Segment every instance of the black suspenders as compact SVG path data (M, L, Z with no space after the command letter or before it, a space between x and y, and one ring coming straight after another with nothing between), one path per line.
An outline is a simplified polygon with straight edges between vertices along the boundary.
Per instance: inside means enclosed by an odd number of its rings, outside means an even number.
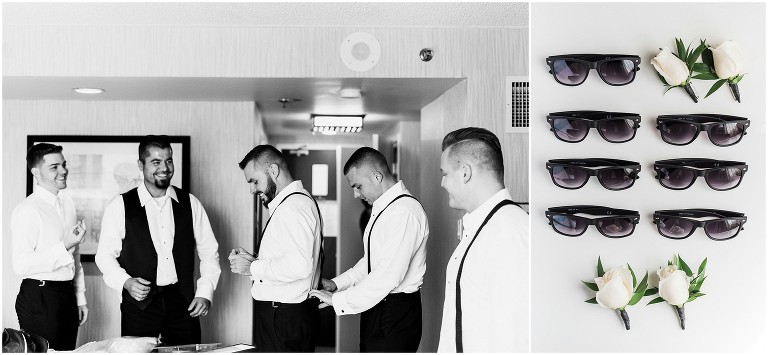
M371 225L371 229L370 227L369 232L367 247L367 253L368 258L367 263L368 268L367 269L369 274L371 271L371 256L370 251L371 235L373 231L373 228L376 222L383 212L393 203L399 199L405 197L409 197L415 200L420 203L416 198L407 194L403 194L398 196L394 199L386 206L382 210L376 217Z
M515 205L521 208L518 204L506 199L498 203L491 211L479 227L465 251L460 263L457 275L456 282L456 332L455 336L456 342L456 352L460 353L463 352L462 325L461 296L461 290L460 283L464 262L470 249L480 232L487 223L500 208L507 205Z

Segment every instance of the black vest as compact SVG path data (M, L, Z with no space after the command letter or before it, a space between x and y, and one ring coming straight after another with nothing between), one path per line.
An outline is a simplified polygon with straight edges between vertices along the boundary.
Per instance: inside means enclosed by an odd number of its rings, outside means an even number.
M158 261L156 252L151 236L145 209L141 204L138 196L137 187L122 194L125 210L125 237L122 243L122 251L117 261L131 277L140 277L151 282L151 290L147 298L142 301L136 301L124 288L122 292L122 299L135 304L141 309L145 309L151 301L157 290L156 278ZM175 226L174 243L172 252L178 280L178 285L187 302L191 302L194 296L194 265L195 241L193 227L193 222L189 194L173 186L179 201L177 202L171 198Z

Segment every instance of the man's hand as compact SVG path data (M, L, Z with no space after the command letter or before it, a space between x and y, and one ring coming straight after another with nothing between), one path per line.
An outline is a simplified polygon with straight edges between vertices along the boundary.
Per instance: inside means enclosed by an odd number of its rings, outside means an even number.
M75 226L73 226L69 233L66 234L63 241L65 248L69 250L76 246L84 241L84 238L87 230L85 224L84 220L80 220Z
M196 317L203 316L207 315L211 302L207 299L200 297L195 297L190 304L187 311L191 311L190 314L191 317Z
M334 281L323 278L321 280L321 284L322 290L333 292L337 291L337 286Z
M131 296L138 301L144 300L147 296L150 290L149 284L150 286L151 282L141 278L129 278L124 284L123 288L127 290Z
M257 258L252 255L247 251L241 247L238 248L232 250L228 257L230 264L230 268L233 273L247 276L251 276L250 269L251 263Z
M79 322L79 326L81 326L86 323L88 316L88 309L86 305L81 305L83 306L78 306Z
M333 306L332 297L332 292L324 290L310 290L309 295L311 297L318 298L321 302L321 304L317 307L321 309L324 308L328 306Z

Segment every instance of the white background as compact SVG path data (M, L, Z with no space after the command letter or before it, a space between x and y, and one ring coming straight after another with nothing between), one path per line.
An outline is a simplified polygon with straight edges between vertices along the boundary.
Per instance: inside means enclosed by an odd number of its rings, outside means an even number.
M531 111L532 351L537 352L671 352L750 351L765 341L765 151L765 64L765 4L672 4L656 3L634 4L572 4L532 3ZM654 296L644 298L637 305L627 308L631 321L631 331L626 331L616 311L583 302L595 295L579 281L595 279L597 258L601 255L606 269L630 262L640 281L645 269L651 273L650 285L658 285L655 271L678 252L693 269L708 256L707 279L701 291L707 294L686 306L687 330L680 330L675 311L666 303L645 306ZM702 100L695 104L680 87L662 95L664 89L650 63L661 47L674 48L674 37L697 46L700 38L715 46L728 39L738 42L747 54L746 76L740 84L743 103L733 101L726 85L707 99L703 98L714 81L693 81ZM654 178L652 163L656 160L684 157L701 157L748 162L749 170L738 188L725 192L711 190L701 178L688 190L677 191L664 188ZM569 87L558 84L547 71L546 56L573 53L599 53L632 54L642 56L641 69L633 83L619 88L605 84L593 69L582 86ZM659 114L717 113L748 117L752 121L747 134L735 147L716 147L702 134L688 146L675 146L662 142L654 123ZM643 118L635 140L620 144L607 143L593 128L582 143L565 143L555 138L546 121L546 113L571 110L598 110L639 113ZM547 159L600 157L641 162L640 179L629 190L611 191L604 189L593 176L581 190L564 190L553 184L545 167ZM633 235L623 239L607 239L592 226L581 236L573 239L553 232L543 213L551 206L590 204L640 211L641 219ZM721 242L710 240L700 228L686 240L672 240L659 236L651 219L655 209L712 208L743 212L749 217L744 230L734 239Z

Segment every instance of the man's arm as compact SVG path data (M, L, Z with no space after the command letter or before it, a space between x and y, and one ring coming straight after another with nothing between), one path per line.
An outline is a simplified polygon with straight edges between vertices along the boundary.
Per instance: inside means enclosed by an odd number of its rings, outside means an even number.
M205 209L196 197L190 194L190 199L193 221L193 226L196 243L197 252L200 260L200 277L197 281L197 289L195 295L196 298L200 297L212 302L212 297L217 285L221 273L221 269L219 263L218 244L213 232Z
M122 249L122 241L125 236L125 217L124 206L122 196L117 196L107 207L104 212L102 220L101 231L95 260L98 267L103 274L104 282L111 288L121 292L127 280L131 278L124 269L120 265L117 260L121 253Z
M74 262L72 255L68 252L63 241L50 245L38 245L39 235L40 231L39 226L42 222L36 212L32 209L26 206L22 206L13 211L11 220L12 240L12 261L14 270L18 275L23 276L47 272L51 272L61 267Z
M359 283L366 277L367 273L367 255L364 254L363 258L360 259L354 266L343 273L337 276L331 280L336 284L338 291L342 291L347 289Z
M318 221L312 212L313 208L307 204L292 203L285 200L284 204L291 203L290 205L281 206L280 214L273 214L269 227L271 232L278 236L284 252L280 256L269 258L262 258L260 254L258 259L252 262L250 269L253 280L267 282L271 284L292 282L308 277L313 270L315 258L314 252L315 238L315 229L319 228Z
M409 210L402 210L397 212L391 211L389 216L380 219L379 223L389 226L386 236L374 235L373 238L386 238L386 245L382 251L389 254L376 259L376 264L372 266L372 271L358 284L344 291L339 292L333 295L332 302L337 315L360 313L371 308L377 304L393 290L397 287L406 275L411 260L423 240L422 235L427 227L425 217L422 222Z

